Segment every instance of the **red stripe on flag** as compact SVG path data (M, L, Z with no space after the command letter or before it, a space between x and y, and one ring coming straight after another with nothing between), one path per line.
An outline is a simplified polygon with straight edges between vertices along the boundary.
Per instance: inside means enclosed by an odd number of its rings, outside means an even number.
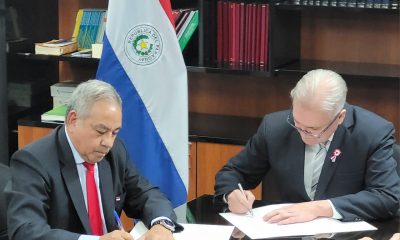
M175 28L175 26L172 15L172 9L171 5L170 0L159 0L160 3L168 17L173 27Z

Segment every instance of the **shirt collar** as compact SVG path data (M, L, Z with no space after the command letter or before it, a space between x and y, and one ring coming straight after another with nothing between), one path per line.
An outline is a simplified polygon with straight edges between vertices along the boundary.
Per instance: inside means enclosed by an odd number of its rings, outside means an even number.
M65 131L68 142L70 147L72 151L75 162L78 166L78 164L83 164L85 162L76 149L73 144L68 134L67 130L67 126L65 124Z

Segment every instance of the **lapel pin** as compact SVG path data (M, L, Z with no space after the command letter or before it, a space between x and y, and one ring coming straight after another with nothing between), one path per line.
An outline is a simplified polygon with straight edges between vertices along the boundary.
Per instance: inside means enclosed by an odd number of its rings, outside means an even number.
M117 203L118 202L120 201L120 197L116 197L115 199Z
M335 149L331 157L330 158L333 163L335 162L337 157L341 155L341 150L339 149Z

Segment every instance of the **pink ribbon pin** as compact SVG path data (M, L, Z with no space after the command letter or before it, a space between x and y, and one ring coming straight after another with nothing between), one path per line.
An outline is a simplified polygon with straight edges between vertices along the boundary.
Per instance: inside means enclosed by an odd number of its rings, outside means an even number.
M341 152L341 150L339 149L335 149L331 157L330 158L332 162L335 162L337 157L340 156Z

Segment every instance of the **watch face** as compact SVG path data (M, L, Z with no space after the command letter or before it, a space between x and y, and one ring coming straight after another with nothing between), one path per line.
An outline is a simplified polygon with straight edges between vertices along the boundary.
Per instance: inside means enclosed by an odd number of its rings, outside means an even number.
M175 227L175 225L172 221L165 219L164 220L160 220L162 221L167 225L171 227Z

